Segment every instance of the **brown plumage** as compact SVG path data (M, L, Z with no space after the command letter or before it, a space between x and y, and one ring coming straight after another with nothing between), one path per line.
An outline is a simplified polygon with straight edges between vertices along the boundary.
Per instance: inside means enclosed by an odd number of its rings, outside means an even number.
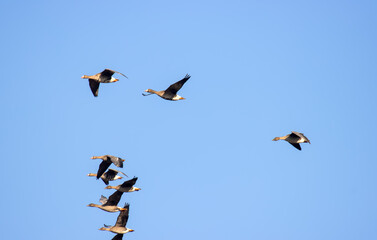
M100 199L100 202L103 204L101 205L91 203L87 206L92 207L96 207L105 211L110 212L115 212L123 210L126 210L126 208L122 208L117 206L117 205L119 202L123 193L124 192L116 191L108 198L108 199L102 195Z
M136 177L133 178L133 179L126 181L122 184L117 186L108 186L104 188L107 189L115 189L119 191L125 192L129 192L138 191L142 189L135 187L134 186L138 178Z
M299 133L299 132L292 131L292 133L281 137L275 137L273 140L273 141L284 140L288 142L293 146L299 150L301 150L301 147L299 143L309 143L310 145L310 140L306 137L305 137L303 133Z
M174 101L186 99L177 94L177 93L182 87L185 83L190 77L190 75L186 74L186 75L184 78L177 82L171 85L165 90L160 91L156 91L152 89L148 89L144 91L149 93L151 94L143 94L143 96L147 96L153 94L155 94L166 100L170 100Z
M119 80L111 76L115 73L116 73L120 74L125 77L128 78L127 76L119 72L109 69L105 69L105 70L101 72L91 76L85 75L84 74L81 78L85 79L89 79L89 85L94 96L97 97L100 83L108 83L120 81Z
M128 176L124 173L120 171L113 169L109 169L108 171L101 175L101 177L100 177L107 186L109 183L109 181L113 181L115 180L122 179L122 177L116 174L120 173L127 177ZM93 173L90 173L86 176L97 177L97 174Z
M102 175L108 168L112 163L118 167L123 168L123 163L125 160L121 158L110 155L105 155L101 156L94 156L90 158L93 159L101 159L103 160L99 166L98 172L97 173L96 178L99 179Z
M116 222L115 226L113 226L103 225L105 226L101 228L98 230L109 231L110 231L117 234L124 234L128 232L132 232L135 230L127 228L126 226L129 216L129 204L126 203L124 207L125 210L121 210ZM114 239L123 239L118 237Z

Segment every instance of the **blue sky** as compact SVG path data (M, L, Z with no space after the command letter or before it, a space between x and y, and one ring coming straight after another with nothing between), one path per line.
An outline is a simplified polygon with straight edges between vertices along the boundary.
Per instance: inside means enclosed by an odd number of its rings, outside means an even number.
M2 89L0 96L1 105L2 187L0 230L4 239L112 239L113 233L97 231L104 224L114 225L117 215L86 207L89 202L97 203L101 195L109 196L113 191L105 190L102 182L86 176L88 172L96 172L100 160L90 160L91 156L109 154L126 158L123 170L127 175L140 177L137 184L141 191L124 195L119 205L130 202L130 217L127 226L136 231L126 235L125 239L219 239L298 240L377 239L377 182L374 138L377 133L376 123L377 5L375 1L140 1L16 1L0 2ZM106 68L114 69L128 75L129 79L121 78L118 83L100 85L99 98L92 97L87 80L79 78L84 74L95 74ZM192 76L179 93L187 100L175 102L166 101L156 96L142 97L141 93L148 88L161 90L184 77L187 72ZM298 151L285 142L272 142L273 137L287 135L291 130L303 132L313 144L302 144L303 150Z

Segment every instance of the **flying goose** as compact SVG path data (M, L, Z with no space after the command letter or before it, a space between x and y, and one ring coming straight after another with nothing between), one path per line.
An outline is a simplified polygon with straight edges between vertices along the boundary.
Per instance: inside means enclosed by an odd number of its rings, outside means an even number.
M129 216L129 205L127 202L124 207L125 210L121 210L116 222L115 226L103 225L105 226L101 228L98 230L109 231L110 231L117 234L113 239L120 240L118 239L122 239L122 237L117 235L122 235L128 232L132 232L135 230L127 228L126 226Z
M101 201L102 205L100 205L92 203L86 206L91 207L96 207L105 211L110 212L114 212L127 210L126 208L122 208L117 206L117 205L119 202L123 193L124 192L119 191L115 191L108 199L102 195L101 194L100 203Z
M128 78L127 76L119 72L110 69L106 69L101 72L91 76L85 75L84 74L81 78L85 79L89 79L89 85L94 96L97 97L98 95L98 91L100 83L107 83L116 82L120 80L113 77L111 76L115 73L116 73L120 74L125 77Z
M133 178L133 179L126 181L122 184L117 186L108 186L104 188L107 189L115 189L122 192L129 192L138 191L142 189L133 186L136 182L138 178L136 177Z
M275 137L273 140L273 141L284 140L288 142L292 145L299 150L301 150L301 147L299 143L309 143L310 145L310 140L306 137L305 137L303 133L299 133L299 132L292 131L292 133L282 137Z
M145 90L145 92L147 92L150 94L144 94L143 92L143 96L148 96L152 94L156 94L162 98L168 100L172 100L174 101L186 99L177 94L177 93L182 87L185 83L190 77L190 75L186 74L186 75L184 78L177 82L171 85L165 90L161 91L157 91L150 89Z
M116 174L120 173L127 177L129 177L126 174L120 171L113 169L110 168L108 171L101 175L101 177L100 177L107 186L109 183L109 181L113 181L115 180L122 179L122 177ZM97 174L93 173L90 173L86 175L88 176L95 177L97 176Z
M112 163L118 167L123 168L123 163L125 160L118 157L113 156L109 155L105 155L101 156L94 156L90 158L93 159L101 159L103 160L99 166L99 168L96 177L98 180L111 164Z

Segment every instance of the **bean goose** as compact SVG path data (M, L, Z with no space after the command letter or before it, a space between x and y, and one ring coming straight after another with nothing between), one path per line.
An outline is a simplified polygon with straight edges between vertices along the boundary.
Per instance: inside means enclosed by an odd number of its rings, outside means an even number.
M96 207L105 211L110 212L115 212L119 211L126 210L126 208L122 208L117 206L117 205L119 202L123 193L124 192L116 191L108 198L108 199L102 195L101 194L100 203L101 201L102 205L100 205L92 203L86 206L92 207Z
M299 143L310 143L309 139L306 137L305 137L303 133L299 133L299 132L292 131L292 133L282 137L275 137L273 140L273 141L284 140L288 142L292 145L299 150L301 150L301 147Z
M106 69L101 72L91 76L85 75L84 74L81 78L85 79L89 79L89 85L94 96L97 97L100 83L110 83L119 81L120 80L113 77L111 76L115 73L116 73L120 74L125 77L128 78L127 76L119 72L110 69Z
M128 176L124 173L120 171L113 169L109 169L108 171L101 175L101 177L100 177L107 186L109 183L109 181L113 181L115 180L122 179L122 177L116 174L120 173L127 177ZM97 177L97 174L93 173L90 173L86 176Z
M99 166L99 168L96 177L98 179L101 177L111 164L112 163L118 167L123 168L123 163L125 160L118 157L113 156L109 155L105 155L101 156L94 156L90 158L93 159L101 159L103 160Z
M181 100L185 99L177 94L177 93L182 87L185 83L190 77L190 75L186 74L186 75L184 78L177 82L169 86L166 90L158 91L157 91L150 89L145 90L145 92L147 92L150 94L144 94L143 92L143 96L148 96L152 94L155 94L159 96L164 99L169 100L178 101L176 100Z
M123 238L119 236L129 232L133 232L135 230L127 228L126 226L129 216L129 204L126 203L124 207L125 210L121 210L117 219L116 222L115 226L103 225L105 226L99 229L100 230L105 231L109 231L118 234L118 235L114 237L113 239L117 239L118 240Z
M126 181L122 184L117 186L108 186L104 188L107 189L115 189L122 192L129 192L138 191L142 189L133 186L136 182L138 178L136 177L133 178L133 179Z

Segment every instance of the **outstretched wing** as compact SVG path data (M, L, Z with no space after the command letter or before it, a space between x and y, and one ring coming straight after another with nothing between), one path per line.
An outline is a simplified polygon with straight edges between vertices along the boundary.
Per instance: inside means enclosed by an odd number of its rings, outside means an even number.
M111 76L115 73L121 74L123 76L127 78L128 78L127 76L120 72L109 69L105 69L102 73L101 71L101 75L103 75L109 78L111 78Z
M111 164L111 161L102 161L100 165L99 166L99 167L96 178L99 179L102 175L107 169Z
M106 82L110 80L112 76L115 72L115 71L108 69L106 69L100 73L99 80L101 82Z
M124 159L117 157L109 155L106 156L109 158L110 158L111 162L118 167L123 168L123 165Z
M97 81L92 79L89 79L89 85L92 92L95 97L99 96L98 95L98 93L100 82Z
M115 176L119 173L123 174L124 176L129 177L126 174L120 171L113 169L109 168L109 169L105 174L108 179L109 177L109 180L114 180Z
M171 85L165 90L165 94L169 94L170 96L170 94L175 95L182 87L185 83L191 76L187 74L186 75L184 78L177 82Z
M113 238L111 239L113 240L122 240L124 234L118 234Z
M127 209L123 211L120 211L120 213L116 221L116 222L115 226L118 227L125 227L127 223L129 216L129 205L127 202L124 207L125 208Z
M302 133L297 132L293 131L292 130L292 134L294 134L300 138L302 138L308 142L309 144L310 142L310 140Z
M136 182L138 178L136 177L133 178L133 179L126 181L122 184L121 183L121 187L125 188L128 187L132 187Z
M299 143L294 143L288 142L296 148L296 149L301 150L301 147Z
M124 192L116 191L108 198L108 199L106 203L102 205L105 206L117 206L117 205L119 202L123 193Z
M101 195L101 197L99 201L100 202L104 205L108 202L108 200L105 196Z

